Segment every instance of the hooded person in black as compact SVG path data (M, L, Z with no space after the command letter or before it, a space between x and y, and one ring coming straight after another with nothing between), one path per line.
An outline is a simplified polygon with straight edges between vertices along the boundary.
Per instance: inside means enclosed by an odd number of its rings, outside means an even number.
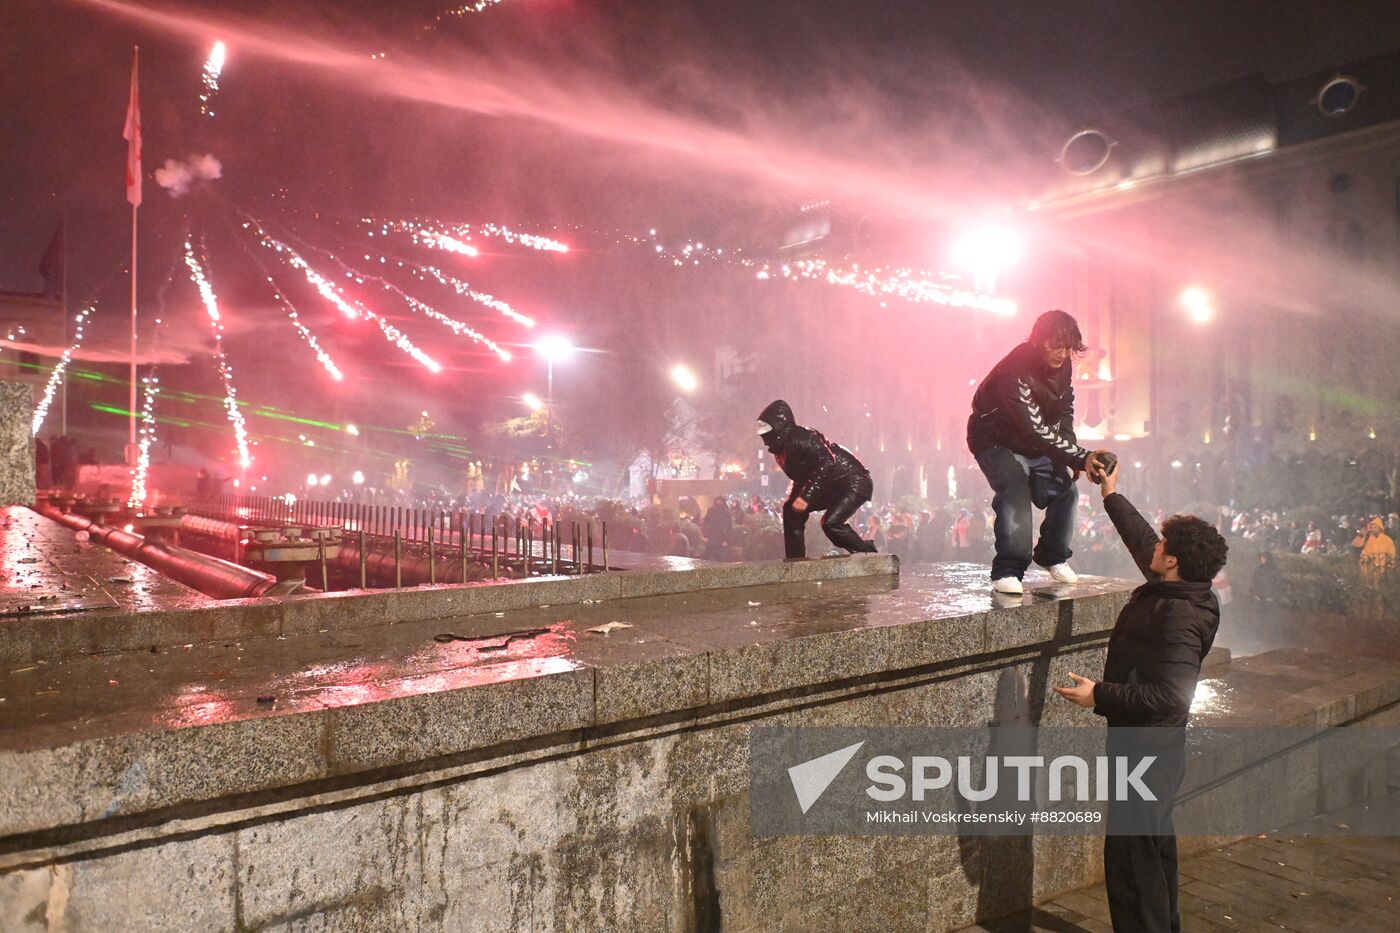
M1015 348L992 369L975 391L967 432L968 446L993 489L995 552L991 573L994 591L1014 595L1022 594L1021 579L1032 561L1046 568L1058 583L1076 583L1077 576L1068 564L1078 493L1075 482L1083 470L1096 480L1102 475L1101 453L1092 452L1078 445L1074 430L1073 358L1086 351L1077 323L1070 314L1055 309L1039 316L1028 340ZM1032 506L1046 510L1038 541L1032 549Z
M875 544L861 539L848 522L860 506L872 499L873 485L870 474L859 460L844 447L828 441L820 432L796 424L791 408L785 401L777 400L768 405L759 416L759 434L769 452L773 454L783 472L792 480L792 486L783 508L785 554L787 558L805 558L805 527L810 511L824 511L821 528L835 545L850 552L875 552Z
M1106 888L1114 930L1120 933L1179 933L1177 851L1172 818L1173 803L1184 773L1185 732L1201 666L1215 639L1221 613L1211 582L1225 565L1228 546L1212 524L1196 516L1173 516L1164 523L1161 538L1125 497L1116 491L1116 465L1103 478L1104 505L1118 533L1148 582L1138 587L1118 617L1109 641L1103 676L1099 682L1071 673L1075 687L1054 687L1058 694L1107 718L1110 759L1123 755L1136 762L1149 755L1155 759L1145 779L1157 803L1110 800L1104 851Z

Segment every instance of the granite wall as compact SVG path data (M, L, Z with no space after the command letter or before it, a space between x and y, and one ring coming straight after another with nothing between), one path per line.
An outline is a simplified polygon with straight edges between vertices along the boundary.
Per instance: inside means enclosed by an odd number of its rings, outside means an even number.
M1103 661L1104 639L1091 635L1089 642L1027 644L844 681L808 670L807 686L709 704L659 719L630 719L547 741L503 745L402 778L389 776L377 784L256 801L233 817L171 814L168 822L142 836L92 840L73 856L56 858L40 844L26 863L5 852L10 871L0 872L0 930L585 930L682 931L951 930L1096 880L1098 841L1089 838L991 839L936 837L756 838L750 833L748 735L754 725L957 725L1022 722L1065 725L1079 718L1066 703L1044 703L1048 682L1065 682L1067 670L1097 670ZM1076 602L1046 603L1011 611L1031 631L1052 630L1079 606L1073 627L1105 634L1125 593ZM989 616L978 612L940 627L944 654L960 639L985 648ZM269 734L269 748L238 747L236 769L275 768L279 747ZM865 654L884 633L877 629L842 641L841 651ZM835 655L812 659L825 670L842 670ZM74 760L70 764L84 773L96 764Z
M33 505L35 501L35 481L34 444L32 435L33 403L31 386L21 383L0 382L0 505Z

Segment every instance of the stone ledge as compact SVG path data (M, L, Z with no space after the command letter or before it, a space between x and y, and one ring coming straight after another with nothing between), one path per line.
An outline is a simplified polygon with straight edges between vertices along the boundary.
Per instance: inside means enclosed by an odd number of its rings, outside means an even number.
M0 665L108 651L122 651L356 628L373 625L511 611L544 605L557 605L774 584L898 575L898 558L892 555L855 555L837 560L783 561L695 566L689 568L600 573L578 577L551 577L483 583L427 586L401 590L356 591L288 597L222 601L204 607L143 612L94 612L12 619L0 623Z
M469 755L480 758L512 754L523 743L578 745L589 728L607 726L610 734L643 733L659 720L698 720L787 695L796 699L869 690L884 682L897 691L911 674L943 665L952 669L995 656L1008 664L1007 644L989 640L985 613L927 619L935 610L922 608L910 621L849 627L793 637L793 633L754 634L750 643L716 648L659 639L640 622L635 644L613 640L605 655L544 658L500 662L516 666L507 680L494 680L490 669L473 669L480 682L458 681L449 689L412 692L416 685L399 684L405 695L329 707L326 697L270 712L247 702L235 720L95 737L43 748L0 751L0 839L297 785ZM1099 584L1100 592L1061 602L1035 600L999 611L1007 631L1019 627L1027 637L1014 651L1030 657L1100 647L1117 610L1127 600L1127 588ZM1073 640L1038 640L1040 636L1082 615L1084 621ZM919 595L887 591L895 606Z

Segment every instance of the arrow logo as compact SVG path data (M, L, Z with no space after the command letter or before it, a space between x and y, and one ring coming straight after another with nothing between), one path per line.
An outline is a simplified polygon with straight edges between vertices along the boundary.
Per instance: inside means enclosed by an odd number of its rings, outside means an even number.
M865 742L863 741L790 767L788 773L803 814L807 813Z

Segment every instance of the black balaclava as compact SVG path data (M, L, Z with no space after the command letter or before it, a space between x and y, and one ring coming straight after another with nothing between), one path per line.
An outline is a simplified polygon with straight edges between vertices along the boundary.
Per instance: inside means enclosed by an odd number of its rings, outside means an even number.
M783 451L787 437L795 425L795 420L790 406L784 400L776 400L768 405L759 415L759 435L770 453L778 454Z

